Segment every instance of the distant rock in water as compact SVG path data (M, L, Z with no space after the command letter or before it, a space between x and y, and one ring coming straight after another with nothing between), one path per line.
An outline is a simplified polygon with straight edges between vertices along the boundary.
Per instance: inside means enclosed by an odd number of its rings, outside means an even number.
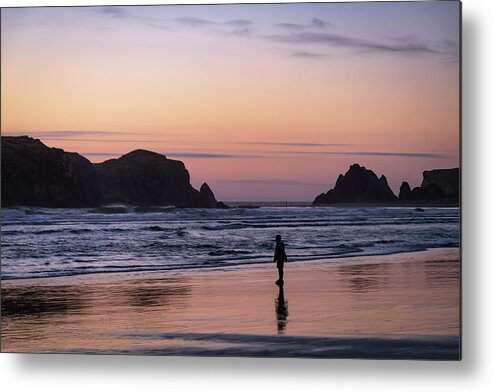
M335 187L327 192L318 195L312 204L352 203L392 202L396 200L396 197L388 185L387 180L383 174L379 179L374 172L358 164L352 164L345 175L340 174L337 180Z
M158 153L142 150L133 151L117 159L111 159L102 163L94 164L78 154L65 152L60 149L46 147L40 140L24 137L2 137L2 206L12 206L21 205L55 207L85 207L98 206L109 203L121 203L142 206L174 205L178 207L227 208L224 203L218 202L209 186L204 184L199 192L191 186L189 173L182 162L169 159Z
M211 189L208 185L207 183L203 183L201 187L199 192L201 197L204 202L210 202L215 203L216 201L215 196Z
M412 189L412 191L409 190L409 184L403 182L401 186L401 191L399 195L399 200L403 201L426 202L434 202L450 204L458 204L459 200L460 186L460 172L459 168L454 168L452 169L437 169L423 172L423 180L421 186Z
M207 183L203 183L199 191L201 199L198 203L198 207L199 206L201 202L205 208L210 207L211 205L215 208L230 208L222 202L220 202L216 201L215 195Z
M411 199L411 190L410 186L408 182L403 182L401 186L400 185L399 197L398 195L399 200L404 201L412 200Z
M210 187L209 187L207 183L203 183L199 191L198 198L196 197L189 201L185 203L180 204L179 202L174 204L181 207L208 208L219 208L223 209L225 208L230 208L222 202L217 202L215 196Z
M77 153L70 153L57 148L50 148L43 144L40 140L25 136L18 137L1 137L1 201L3 207L19 205L50 207L76 207L97 206L102 202L102 195L98 183L96 172L91 162Z

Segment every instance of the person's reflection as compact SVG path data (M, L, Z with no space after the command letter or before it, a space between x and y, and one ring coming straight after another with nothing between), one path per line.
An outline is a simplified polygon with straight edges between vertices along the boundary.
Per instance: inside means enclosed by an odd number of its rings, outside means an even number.
M277 322L277 326L278 334L283 334L286 328L288 312L288 302L285 300L283 282L279 286L279 293L277 298L275 302L275 306Z

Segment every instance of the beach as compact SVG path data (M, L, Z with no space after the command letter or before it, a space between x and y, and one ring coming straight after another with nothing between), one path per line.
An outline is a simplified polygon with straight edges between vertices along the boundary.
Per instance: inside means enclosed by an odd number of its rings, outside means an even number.
M277 272L274 264L254 264L224 268L108 273L7 280L2 280L2 352L73 353L154 355L175 355L352 358L415 359L460 359L460 265L458 248L439 248L424 251L291 262L285 266L285 286L276 287Z

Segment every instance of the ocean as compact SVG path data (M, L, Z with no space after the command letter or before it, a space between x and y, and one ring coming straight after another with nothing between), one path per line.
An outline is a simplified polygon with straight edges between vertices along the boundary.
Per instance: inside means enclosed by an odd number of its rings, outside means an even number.
M350 208L265 205L259 208L203 209L177 209L173 207L136 207L121 205L112 205L99 208L75 209L56 209L27 207L1 209L1 274L3 280L64 276L85 274L148 271L188 271L207 268L227 269L233 267L250 268L261 263L272 263L275 234L281 234L286 246L288 261L302 261L339 258L367 255L380 255L447 247L459 247L460 239L459 208L425 208L422 213L413 208L393 207Z

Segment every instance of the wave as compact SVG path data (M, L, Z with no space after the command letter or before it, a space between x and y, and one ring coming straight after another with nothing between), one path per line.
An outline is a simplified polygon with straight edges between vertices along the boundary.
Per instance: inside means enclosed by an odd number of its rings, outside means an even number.
M64 230L54 229L47 229L45 230L41 230L32 232L28 232L29 234L40 235L50 234L59 233L63 231Z
M225 251L216 253L222 256L209 259L201 259L193 256L189 262L183 261L177 263L151 264L133 264L137 258L133 257L126 260L119 260L126 265L111 265L112 261L96 257L92 260L80 259L62 262L66 266L62 269L41 270L34 268L28 272L18 273L6 271L2 271L2 280L12 280L30 278L36 278L70 276L84 274L107 273L121 273L163 271L181 271L216 268L228 268L242 266L247 267L253 265L272 264L272 255L262 254L247 255L237 251ZM411 247L390 249L367 253L361 248L352 248L350 252L331 252L305 255L301 254L295 254L289 255L289 262L295 262L325 260L327 264L338 265L349 261L341 261L340 258L350 258L356 256L360 256L364 254L373 255L383 255L426 250L428 247L415 246ZM162 244L155 243L158 247Z
M94 231L90 229L71 229L67 231L71 234L76 234L89 233Z
M135 207L134 210L137 213L168 213L173 212L177 209L173 206L171 205L169 206L151 206Z
M234 255L242 255L249 254L252 252L248 250L234 250L228 249L230 250L223 249L225 250L220 250L212 251L208 253L211 256L220 256L229 255L227 256Z
M176 234L181 237L187 235L188 232L187 232L186 228L179 228L176 230Z
M293 222L288 222L280 220L269 223L235 223L211 226L205 225L200 228L210 231L215 231L239 229L257 228L259 229L266 228L276 228L280 229L287 228L299 228L320 227L357 226L367 226L369 223L356 221L333 221L329 220L325 221L314 220L310 221L305 221L305 223ZM372 226L403 226L411 224L429 224L429 221L403 220L399 221L370 222ZM449 223L448 221L436 220L432 223Z
M26 209L23 211L25 215L47 215L48 213L44 211L40 210L32 209Z
M2 230L2 235L37 235L58 234L62 234L66 233L71 234L76 234L89 233L94 230L88 229L75 229L61 228L59 229L47 229L34 231L28 230Z
M93 209L90 210L91 213L104 214L125 214L129 213L134 212L134 209L131 207L123 205L107 205L109 206L104 206Z
M151 226L147 228L147 230L152 231L169 231L169 229L159 226Z
M459 210L429 209L426 214L416 214L408 209L349 209L273 208L214 210L178 209L171 207L146 207L138 212L135 207L124 205L107 205L100 209L55 209L31 208L36 214L24 215L25 208L2 209L2 279L116 271L127 272L146 270L182 270L206 268L228 268L232 266L268 263L272 262L275 235L280 232L285 240L289 261L299 261L406 252L438 247L459 247Z

